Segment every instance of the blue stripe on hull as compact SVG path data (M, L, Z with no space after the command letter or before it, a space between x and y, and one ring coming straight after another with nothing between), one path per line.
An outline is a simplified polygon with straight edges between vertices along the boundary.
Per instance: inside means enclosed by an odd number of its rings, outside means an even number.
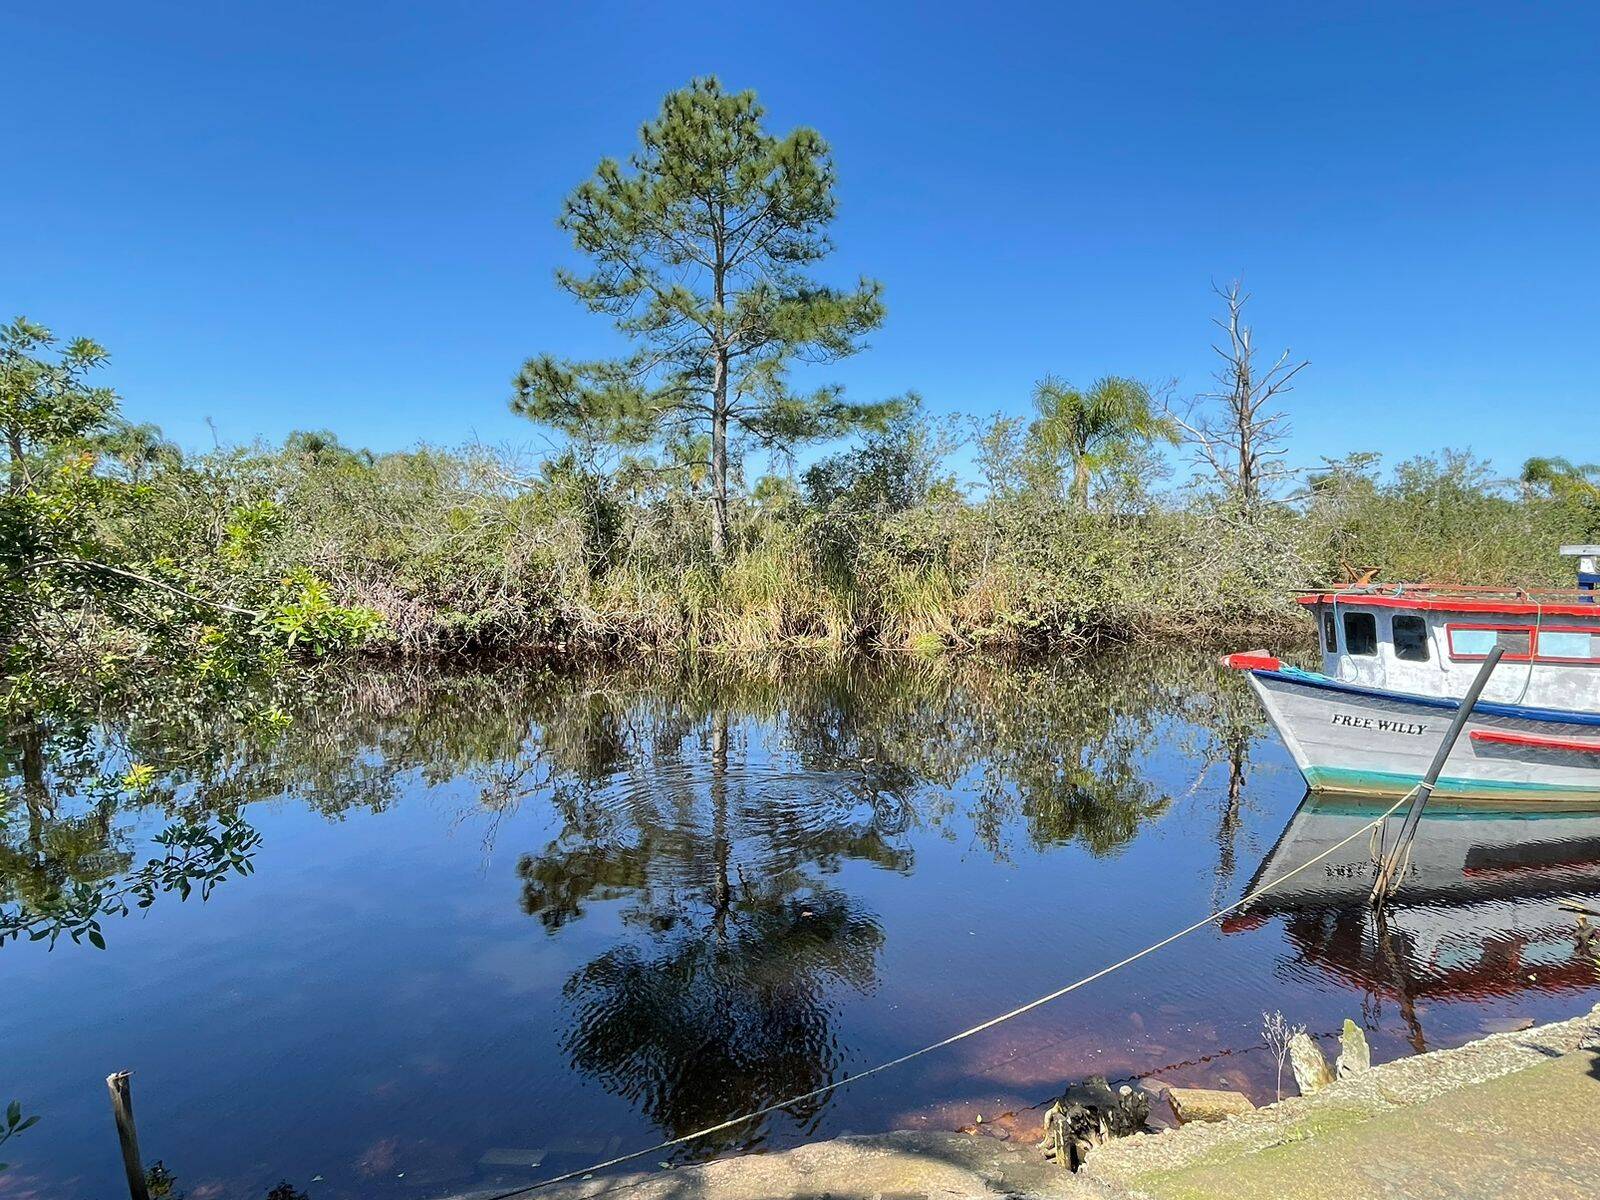
M1259 670L1251 673L1263 679L1273 679L1299 686L1453 711L1459 708L1459 699L1401 692L1342 682L1320 674L1288 668L1279 671ZM1547 723L1592 726L1600 726L1600 713L1550 709L1480 700L1474 708L1474 713Z

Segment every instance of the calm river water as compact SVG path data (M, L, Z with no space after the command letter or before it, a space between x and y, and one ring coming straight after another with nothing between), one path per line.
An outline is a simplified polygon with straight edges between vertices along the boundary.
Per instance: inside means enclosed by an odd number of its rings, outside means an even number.
M13 746L0 831L0 917L46 913L64 888L125 888L175 823L216 836L239 814L228 842L254 869L184 898L160 881L149 906L100 920L105 946L15 939L0 948L6 1015L0 1093L42 1119L1 1150L0 1197L115 1197L124 1187L103 1077L129 1068L146 1162L160 1160L192 1200L262 1196L283 1178L316 1197L427 1197L562 1172L775 1102L959 1030L1120 958L1243 894L1266 862L1285 870L1348 827L1361 810L1303 810L1300 777L1244 692L1199 656L1121 654L1052 665L886 663L563 674L524 668L442 676L371 673L325 689L276 745L176 746L139 804L100 798L71 764L33 765ZM1560 897L1600 898L1600 819L1570 815L1509 820L1470 814L1429 818L1411 895L1380 930L1363 910L1365 845L1242 914L994 1031L643 1165L850 1132L987 1124L1020 1137L1063 1082L1084 1076L1235 1087L1272 1100L1276 1068L1259 1032L1264 1009L1329 1035L1349 1016L1365 1027L1377 1060L1453 1043L1520 1021L1570 1015L1594 1000L1594 969L1579 961Z

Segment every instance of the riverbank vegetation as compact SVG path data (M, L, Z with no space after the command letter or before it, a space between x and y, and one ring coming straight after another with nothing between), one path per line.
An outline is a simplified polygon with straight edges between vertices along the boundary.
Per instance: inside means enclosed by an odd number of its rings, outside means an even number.
M1571 573L1554 552L1584 529L1585 508L1514 485L1495 486L1483 465L1462 454L1415 460L1382 481L1369 467L1340 466L1295 500L1243 510L1214 492L1153 496L1133 470L1108 472L1090 505L1073 505L1038 468L1031 433L1002 418L980 431L990 483L979 495L964 494L945 452L953 433L913 412L796 478L765 476L731 501L729 547L716 554L694 483L621 470L613 475L567 455L528 473L516 459L482 448L366 456L324 444L211 456L185 469L219 482L252 512L271 512L254 551L271 571L304 570L325 581L338 601L383 614L373 644L406 653L552 647L767 649L807 644L936 648L1020 648L1171 634L1223 634L1242 626L1297 625L1292 589L1377 568L1384 579L1436 577L1534 586L1565 583Z
M1486 464L1462 452L1417 457L1384 476L1370 457L1337 462L1282 498L1243 507L1221 489L1164 487L1147 450L1096 467L1086 499L1041 422L1005 417L965 425L931 419L913 404L881 430L799 472L744 480L729 496L727 545L718 553L706 515L708 495L696 480L568 450L539 463L483 446L376 455L344 447L329 434L297 434L280 447L253 446L185 456L138 433L125 443L58 447L59 464L25 502L55 536L49 506L77 504L84 515L70 548L35 540L11 577L14 657L28 644L65 656L30 667L42 676L92 674L147 657L186 662L197 679L227 681L252 656L361 646L389 654L709 648L759 650L800 646L1021 649L1174 635L1186 638L1299 625L1293 590L1375 572L1381 580L1429 578L1534 587L1570 585L1558 545L1596 536L1598 505L1579 490L1495 479ZM954 463L967 454L979 477L965 480Z

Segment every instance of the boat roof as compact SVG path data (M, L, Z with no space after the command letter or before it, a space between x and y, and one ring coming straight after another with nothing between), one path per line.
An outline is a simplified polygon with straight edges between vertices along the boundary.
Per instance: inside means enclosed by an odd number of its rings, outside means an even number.
M1346 604L1418 610L1529 616L1579 616L1600 619L1600 592L1582 589L1542 590L1438 584L1393 584L1389 585L1362 585L1304 592L1296 598L1301 605Z

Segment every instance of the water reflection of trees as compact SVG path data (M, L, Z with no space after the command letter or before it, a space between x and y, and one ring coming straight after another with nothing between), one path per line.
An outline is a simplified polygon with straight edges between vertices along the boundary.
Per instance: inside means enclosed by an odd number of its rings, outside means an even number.
M674 1136L814 1089L834 1078L842 1057L832 1033L832 1004L839 989L870 990L882 934L874 915L835 879L847 861L904 871L909 864L900 776L869 762L844 771L835 763L803 764L785 752L783 734L744 713L725 682L701 678L683 695L654 696L633 706L616 722L588 722L624 748L611 775L555 788L553 796L562 827L543 852L522 856L523 907L554 933L596 901L614 901L635 936L619 941L573 974L564 988L572 1016L565 1044L575 1066L639 1107ZM817 1106L801 1105L790 1115L805 1125ZM747 1141L753 1130L734 1129L726 1140ZM568 736L555 743L570 749L581 742Z
M164 892L208 897L217 884L232 876L250 874L258 834L230 808L215 809L186 793L178 780L196 761L231 743L220 737L211 748L186 754L182 768L163 774L135 757L145 722L93 727L35 717L0 740L0 947L13 940L48 941L52 948L61 936L105 948L101 920L149 906ZM189 810L151 838L152 854L135 870L129 815L154 806ZM182 739L169 736L160 744L175 745Z
M285 796L333 819L355 810L381 812L421 788L469 785L461 816L491 844L522 805L548 806L557 827L545 846L517 848L522 906L553 936L597 905L621 920L625 932L566 981L567 1049L574 1066L675 1134L821 1086L844 1069L845 1050L833 1035L834 1007L844 995L874 988L882 933L876 916L853 890L852 871L909 871L913 830L929 829L1003 857L1071 844L1097 856L1116 853L1176 800L1150 759L1175 749L1193 761L1226 766L1233 781L1219 815L1219 862L1229 859L1248 744L1259 729L1207 660L1126 651L1068 664L867 660L757 666L700 661L576 671L513 667L485 671L325 673L302 688L289 734L270 742L219 717L165 726L148 716L31 740L15 731L6 739L0 823L0 913L44 910L81 884L112 888L136 875L132 825L156 813L182 827L247 831L251 803ZM148 771L135 789L117 782L133 763ZM816 1113L804 1106L789 1115L803 1127ZM727 1138L747 1142L761 1131L735 1128Z
M909 870L911 829L919 825L956 835L967 831L996 856L1072 842L1097 855L1116 852L1172 803L1148 759L1181 731L1223 760L1232 743L1189 726L1197 690L1218 686L1205 663L1174 671L1152 657L1121 656L1067 667L861 661L772 674L700 664L646 688L587 692L576 733L557 706L538 737L560 826L548 845L519 859L524 908L553 933L597 903L611 904L631 933L574 973L565 987L571 1020L566 1045L575 1067L640 1107L668 1134L678 1135L819 1087L843 1067L832 1028L832 1007L843 990L872 988L881 936L874 916L848 894L845 864ZM603 771L568 772L563 761L572 754ZM726 1141L760 1140L760 1130L732 1129ZM791 1115L803 1126L816 1114L805 1105ZM586 735L598 736L604 752L585 751Z
M721 877L725 869L769 872L852 857L893 864L897 834L915 823L950 830L963 821L992 854L1074 842L1099 855L1115 851L1171 802L1143 764L1176 724L1240 777L1253 727L1204 660L1125 653L1067 664L926 663L872 660L740 668L705 663L570 671L522 668L455 672L357 671L307 679L289 733L273 741L219 713L139 711L88 728L37 723L0 737L0 904L47 909L74 888L110 880L133 866L130 823L154 812L180 824L238 815L256 800L289 796L334 819L352 810L382 811L412 789L468 780L477 799L468 813L492 840L499 820L532 798L554 804L564 821L563 835L530 869L531 906L549 923L585 900ZM744 807L728 808L726 828L704 821L710 796L696 791L696 770L720 755L722 788L736 785ZM736 862L718 849L725 835L769 846L759 864ZM760 729L765 775L752 772L750 731ZM134 765L147 774L132 788L124 775ZM681 814L675 821L661 804L670 796ZM1232 826L1223 812L1219 842ZM659 910L660 894L640 902Z
M573 1018L564 1043L575 1067L634 1104L666 1133L677 1136L818 1088L835 1077L843 1056L832 1030L832 1002L837 989L870 990L883 937L874 916L846 894L802 872L737 887L735 898L709 922L676 918L645 941L621 941L576 971L564 987ZM796 1104L790 1114L804 1128L821 1108L819 1101ZM752 1128L725 1131L721 1143L752 1141ZM713 1144L694 1147L696 1156L719 1149Z
M103 941L99 919L152 903L162 891L207 895L224 877L249 873L257 836L241 815L255 801L287 796L335 818L357 807L380 812L413 783L437 783L516 753L530 729L522 693L538 686L539 675L351 674L305 676L288 736L237 716L251 706L207 710L176 697L170 707L143 700L136 710L108 714L96 723L43 711L0 727L0 945L20 937ZM133 827L152 818L164 822L140 867Z

